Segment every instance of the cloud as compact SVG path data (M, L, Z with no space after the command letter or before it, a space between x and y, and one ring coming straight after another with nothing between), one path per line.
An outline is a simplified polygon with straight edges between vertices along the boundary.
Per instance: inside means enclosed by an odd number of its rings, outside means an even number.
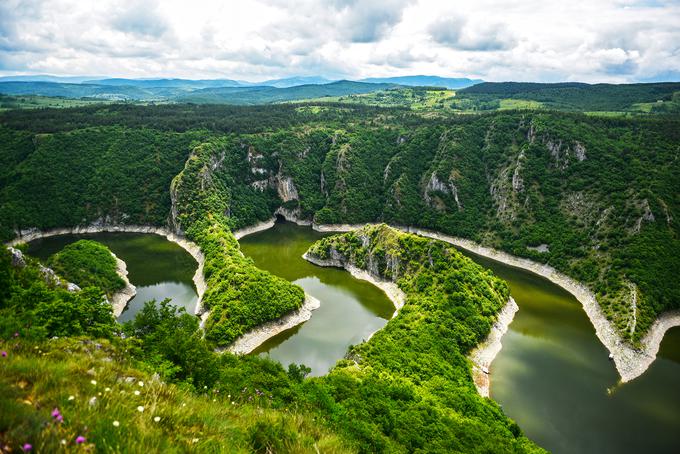
M438 43L455 49L467 51L486 51L505 50L513 48L516 44L517 40L504 24L468 24L464 18L458 17L450 17L437 20L429 26L429 33L433 40Z
M457 2L453 10L450 3L437 0L255 0L237 3L220 0L151 0L100 0L91 3L80 0L0 0L0 73L96 74L127 77L220 77L259 80L303 74L316 74L332 78L353 78L415 74L431 74L499 80L617 82L668 79L680 73L680 4L676 1L596 0L574 0L560 3L541 0L477 0L473 2Z
M159 38L167 31L168 27L166 21L158 14L158 4L154 2L134 2L120 11L114 14L111 24L113 28L122 32L144 37L154 37Z

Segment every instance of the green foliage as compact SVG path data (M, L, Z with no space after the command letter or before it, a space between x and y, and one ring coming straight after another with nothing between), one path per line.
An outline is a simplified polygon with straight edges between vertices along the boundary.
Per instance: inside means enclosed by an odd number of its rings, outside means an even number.
M510 297L507 284L465 257L448 244L400 232L382 224L339 235L323 238L310 247L307 254L320 258L341 257L341 261L368 270L382 278L396 281L406 295L406 303L397 316L367 342L352 348L326 379L332 396L348 410L346 429L361 442L361 451L377 451L480 452L531 451L516 425L504 416L496 404L478 395L472 382L469 362L464 355L487 335L497 313Z
M211 349L206 343L198 329L198 319L173 305L167 299L158 304L154 301L147 301L142 310L136 315L135 319L126 323L123 328L125 334L141 340L141 358L155 370L160 372L162 377L167 380L181 380L200 389L204 386L212 387L218 377L217 359Z
M0 340L0 347L8 356L0 358L0 436L4 449L19 453L24 443L31 443L34 452L74 452L78 451L109 452L179 453L250 452L257 446L276 447L278 452L305 453L338 453L355 452L351 445L332 432L326 425L314 420L314 413L272 405L267 398L252 399L253 393L235 393L219 392L222 388L198 391L182 384L169 384L143 369L128 353L129 343L118 339L111 342L77 338L61 338L35 344L21 337L16 340ZM50 414L55 408L61 416L61 422ZM86 441L78 445L75 439L81 435ZM257 373L243 368L242 372Z
M2 284L5 285L0 303L0 338L10 338L15 332L32 339L43 339L54 336L67 336L88 335L105 338L111 337L115 329L115 323L111 308L100 289L95 287L87 287L78 292L70 292L57 283L34 261L25 257L26 267L12 267L9 251L2 247L0 265L0 275L4 276Z
M218 169L233 169L230 165L223 165L226 159L229 164L234 158L227 148L230 141L221 141L196 147L181 173L173 181L172 190L178 202L177 222L186 232L188 237L199 245L205 258L204 275L208 288L202 300L203 306L211 311L205 326L207 339L219 345L227 345L250 329L263 323L278 318L302 305L305 297L302 289L283 279L255 267L250 259L244 257L229 227L237 219L252 223L269 211L263 207L259 213L237 218L228 218L224 215L239 205L230 203L230 174L222 172ZM244 193L257 200L261 195L251 188ZM260 198L262 204L267 207L265 198ZM259 204L253 203L250 207L257 208Z
M117 263L110 250L103 244L90 240L81 240L68 245L48 259L47 265L65 279L76 284L81 288L91 286L98 287L110 296L125 286L125 282L117 273Z
M17 111L0 114L0 205L0 236L11 239L17 229L72 226L97 221L163 225L169 220L188 231L209 213L223 233L269 219L281 205L299 217L321 223L351 223L377 221L428 228L463 237L548 264L592 287L608 317L624 328L632 319L626 300L630 281L641 291L638 324L629 337L636 342L660 312L677 307L677 279L656 279L677 254L678 206L675 187L680 179L676 156L680 129L676 118L663 116L627 119L548 112L532 113L507 112L482 115L430 118L401 109L382 109L326 103L320 106L229 107L225 106L140 106L118 105L57 110ZM622 86L512 86L503 100L518 99L517 93L559 89L581 94L597 89L625 103L659 97L675 103L671 83ZM277 185L291 180L299 196L283 203L277 192ZM226 326L219 338L230 339L240 331L226 322L234 313L219 316ZM287 303L280 308L265 305L259 321L297 305ZM240 292L224 300L250 299L247 292ZM225 240L226 249L238 257L237 246ZM632 255L634 249L650 259L643 263ZM255 272L233 281L252 283ZM172 197L176 203L177 220L172 217ZM546 244L547 253L529 248ZM459 92L454 100L468 99Z

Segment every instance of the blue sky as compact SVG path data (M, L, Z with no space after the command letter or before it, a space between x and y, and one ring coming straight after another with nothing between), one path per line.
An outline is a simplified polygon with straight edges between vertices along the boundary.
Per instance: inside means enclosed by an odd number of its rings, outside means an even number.
M667 1L595 0L584 1L518 0L437 1L429 0L327 0L259 0L255 1L193 0L134 1L130 0L0 0L0 74L106 75L121 77L231 78L255 81L297 75L319 75L331 78L356 78L419 74L479 78L490 80L618 82L680 80L680 0Z

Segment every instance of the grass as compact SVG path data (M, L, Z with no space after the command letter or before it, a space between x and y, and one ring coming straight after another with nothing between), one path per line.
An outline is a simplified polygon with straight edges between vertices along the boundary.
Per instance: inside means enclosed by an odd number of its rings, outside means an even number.
M283 411L268 408L265 402L257 402L245 393L239 396L222 396L216 391L199 395L181 387L165 383L136 368L126 360L128 354L120 347L105 341L98 343L85 339L56 339L35 345L21 340L1 343L0 348L8 353L0 359L0 450L18 452L25 443L31 444L36 452L71 452L80 451L148 453L153 452L326 452L337 453L350 451L337 436L332 435L310 417L288 409ZM63 417L63 422L57 421L51 414L56 408ZM85 443L75 443L78 436L86 437Z
M384 90L363 94L307 99L293 102L343 103L385 107L407 107L416 110L423 110L440 109L444 108L444 101L455 96L455 91L446 89L402 88L400 89L394 89Z
M72 99L66 98L29 95L16 96L0 95L0 111L4 111L14 109L27 109L50 108L67 108L110 103L113 101L94 99Z
M500 99L500 106L498 110L518 110L539 109L543 107L542 103L537 101L520 99Z

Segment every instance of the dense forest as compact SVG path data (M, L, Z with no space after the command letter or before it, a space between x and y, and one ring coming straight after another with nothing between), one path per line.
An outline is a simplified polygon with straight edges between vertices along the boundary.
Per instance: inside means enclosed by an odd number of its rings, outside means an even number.
M486 104L488 108L504 99L515 99L539 102L543 106L553 109L572 111L611 111L616 112L627 111L652 112L665 113L670 109L677 112L677 93L680 93L680 83L664 83L630 84L619 85L609 84L562 83L531 83L513 82L493 83L487 82L468 87L456 93L459 98L476 102L480 105Z
M680 289L672 271L679 265L678 200L680 124L674 117L605 118L554 112L508 112L446 118L422 115L404 110L334 104L252 107L204 106L107 106L56 110L14 111L1 114L0 231L7 240L19 230L107 222L166 225L181 229L197 240L209 230L236 256L239 248L228 231L270 218L279 206L300 218L325 223L382 221L435 229L551 265L591 287L611 322L632 342L639 340L659 313L680 306ZM302 296L298 293L281 310L297 307ZM173 177L180 191L171 190Z

